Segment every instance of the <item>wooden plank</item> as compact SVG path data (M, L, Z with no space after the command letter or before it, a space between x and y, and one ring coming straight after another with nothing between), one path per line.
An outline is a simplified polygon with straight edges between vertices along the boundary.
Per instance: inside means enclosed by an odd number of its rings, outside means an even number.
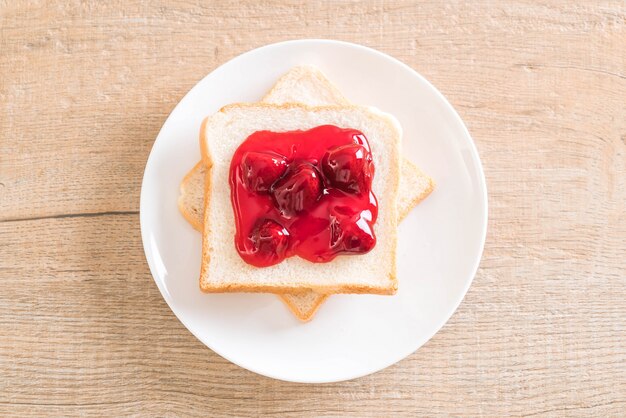
M622 2L575 4L568 2L380 2L328 4L324 2L192 2L178 0L163 2L0 2L0 282L0 416L60 415L293 416L537 415L570 416L621 416L626 408L626 115L626 4ZM143 256L137 215L141 177L150 147L168 113L196 81L220 64L246 50L275 41L306 37L330 37L365 44L396 56L426 76L448 97L469 127L483 160L490 194L490 226L481 268L463 304L444 328L418 352L382 372L350 382L311 386L274 381L240 369L205 348L173 316L153 282Z

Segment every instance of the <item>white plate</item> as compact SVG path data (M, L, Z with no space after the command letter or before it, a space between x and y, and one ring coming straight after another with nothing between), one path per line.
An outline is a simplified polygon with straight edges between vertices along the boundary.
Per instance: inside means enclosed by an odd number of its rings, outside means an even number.
M251 371L277 379L309 383L347 380L378 371L408 356L432 337L455 311L470 285L479 263L486 234L487 216L487 193L480 160L470 135L454 109L432 85L408 66L384 54L359 45L327 40L298 40L269 45L246 53L219 67L197 84L178 104L161 129L147 162L141 192L140 215L143 244L152 275L164 298L180 321L201 341L221 356ZM176 209L179 185L184 175L199 159L198 134L201 121L207 115L232 102L259 101L280 76L295 65L316 65L353 102L377 107L394 115L402 124L404 131L403 153L437 181L434 193L416 208L400 226L398 260L399 292L394 296L354 295L332 295L310 323L300 323L276 296L268 294L202 294L198 284L201 238Z

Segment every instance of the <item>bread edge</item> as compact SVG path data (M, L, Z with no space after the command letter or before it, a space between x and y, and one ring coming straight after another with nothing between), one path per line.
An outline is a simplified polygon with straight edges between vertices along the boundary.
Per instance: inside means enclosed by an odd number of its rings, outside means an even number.
M203 216L203 223L201 231L202 239L201 264L199 286L201 291L206 292L203 286L203 282L202 278L207 274L207 270L210 262L210 256L206 253L208 244L207 239L208 233L206 232L210 230L209 218L207 208L211 188L212 160L210 154L203 151L200 152L203 153L203 162L206 166L204 189ZM201 125L201 129L199 139L202 149L206 139L206 132L205 127L210 117L206 116Z

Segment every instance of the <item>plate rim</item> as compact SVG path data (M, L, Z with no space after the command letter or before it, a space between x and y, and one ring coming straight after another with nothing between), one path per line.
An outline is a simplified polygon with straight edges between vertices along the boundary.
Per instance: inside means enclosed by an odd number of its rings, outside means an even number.
M484 251L488 226L488 194L483 167L475 142L467 127L456 110L439 90L423 76L407 64L385 53L366 46L350 42L330 39L305 38L277 42L254 48L237 55L213 69L189 89L167 116L154 140L143 171L141 184L139 217L143 250L152 277L163 298L174 315L192 335L208 348L226 360L242 368L257 374L278 380L297 383L307 383L311 384L340 382L352 380L370 375L385 369L401 361L417 351L440 331L458 309L465 297L477 273ZM188 98L204 80L233 61L247 55L258 54L270 49L291 44L300 44L305 47L322 44L340 46L357 49L398 65L418 79L442 102L468 139L472 159L476 164L480 191L483 197L481 204L483 209L481 222L482 224L479 249L473 263L471 271L463 289L447 314L438 321L433 332L418 340L415 347L388 362L384 362L384 366L362 373L354 373L348 376L336 378L302 379L284 376L246 365L234 360L228 355L214 348L205 339L200 337L173 308L167 291L163 289L156 277L155 270L147 243L147 221L145 213L147 209L146 172L151 163L155 150L155 146L168 122L180 107L182 102Z

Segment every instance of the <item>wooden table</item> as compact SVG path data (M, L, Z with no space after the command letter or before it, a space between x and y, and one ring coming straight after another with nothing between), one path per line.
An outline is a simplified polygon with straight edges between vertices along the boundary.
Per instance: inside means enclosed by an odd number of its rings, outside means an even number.
M66 2L60 1L0 1L0 283L0 415L258 416L281 413L290 416L538 415L559 416L626 416L626 4L622 2L496 2L440 3L384 2L337 4L264 1L242 5L227 1ZM401 59L433 82L460 112L476 142L484 165L490 196L489 232L481 267L462 305L444 328L418 352L382 372L350 382L314 386L286 383L258 376L224 360L195 339L172 314L154 284L144 258L139 230L139 195L143 168L155 137L171 109L199 79L225 61L252 48L280 40L327 36L371 46Z

